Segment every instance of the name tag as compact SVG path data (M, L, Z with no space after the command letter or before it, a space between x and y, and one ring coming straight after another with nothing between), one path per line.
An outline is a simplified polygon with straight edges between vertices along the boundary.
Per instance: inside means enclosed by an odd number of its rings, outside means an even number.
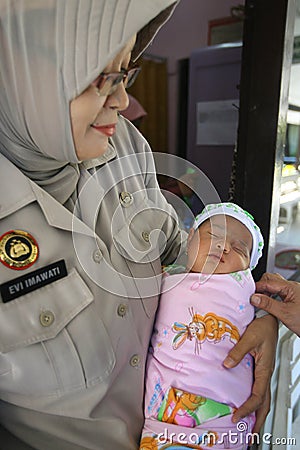
M3 303L6 303L19 297L56 281L67 276L67 271L64 259L56 262L34 271L27 274L14 279L0 285L0 290L2 297Z

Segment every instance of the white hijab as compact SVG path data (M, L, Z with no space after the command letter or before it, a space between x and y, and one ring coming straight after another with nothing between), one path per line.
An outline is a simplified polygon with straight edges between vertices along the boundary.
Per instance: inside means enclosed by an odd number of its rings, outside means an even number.
M158 30L170 15L177 1L173 0L0 0L0 151L26 175L45 189L63 205L75 191L79 178L79 162L75 152L72 135L69 108L70 101L82 93L134 34L138 33L136 45L132 54L135 60L150 42ZM100 158L94 164L102 163Z

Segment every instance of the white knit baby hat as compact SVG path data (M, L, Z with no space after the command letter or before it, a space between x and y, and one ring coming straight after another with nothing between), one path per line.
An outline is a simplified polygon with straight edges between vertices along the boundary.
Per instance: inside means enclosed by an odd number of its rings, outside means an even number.
M196 216L193 226L193 230L197 230L200 225L205 221L213 216L218 215L225 215L233 217L238 220L245 225L250 232L252 236L253 242L250 261L250 269L253 270L256 266L262 254L264 243L263 237L261 233L260 229L256 224L252 215L243 209L239 206L233 203L218 203L214 204L207 204L200 214Z

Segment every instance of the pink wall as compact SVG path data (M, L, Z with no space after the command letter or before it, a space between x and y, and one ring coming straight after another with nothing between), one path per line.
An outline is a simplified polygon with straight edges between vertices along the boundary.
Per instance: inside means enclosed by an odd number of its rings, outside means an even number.
M169 152L173 154L176 150L177 99L177 87L178 83L177 62L179 59L188 58L193 50L207 45L208 27L208 21L224 17L230 16L230 7L245 3L243 1L227 0L181 0L173 15L166 25L162 28L156 37L152 45L147 49L147 53L154 55L168 58L169 96Z

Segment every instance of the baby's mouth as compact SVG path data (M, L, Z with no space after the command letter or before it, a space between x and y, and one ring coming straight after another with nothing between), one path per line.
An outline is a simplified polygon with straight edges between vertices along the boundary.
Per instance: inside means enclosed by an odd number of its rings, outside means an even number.
M222 263L224 263L224 259L223 259L222 255L215 253L210 253L209 255L208 253L208 257L214 258L215 259Z

